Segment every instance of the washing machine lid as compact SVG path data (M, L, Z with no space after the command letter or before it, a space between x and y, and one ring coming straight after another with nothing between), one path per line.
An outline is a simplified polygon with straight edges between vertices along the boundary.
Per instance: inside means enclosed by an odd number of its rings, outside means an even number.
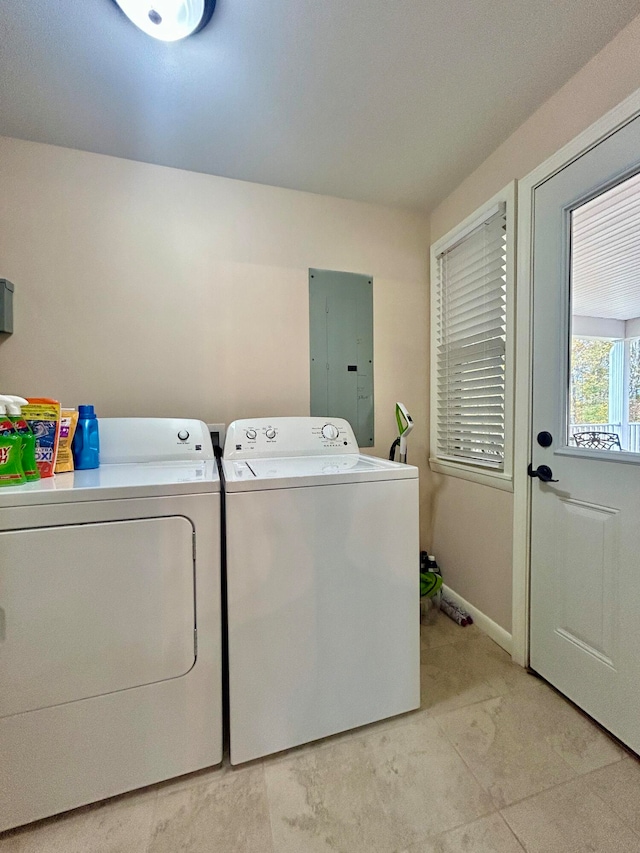
M216 462L212 460L205 462L180 462L104 465L97 469L58 474L53 477L20 486L5 487L0 489L0 508L59 503L182 495L198 493L219 492L220 486Z
M418 470L415 466L401 464L361 454L342 454L334 456L290 457L243 460L223 460L226 493L278 489L403 479L418 478Z

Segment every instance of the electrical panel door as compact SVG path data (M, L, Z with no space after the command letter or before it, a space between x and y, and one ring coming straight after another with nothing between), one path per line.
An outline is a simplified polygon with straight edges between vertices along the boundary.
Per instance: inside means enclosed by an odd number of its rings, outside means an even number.
M338 417L346 419L352 426L360 447L374 446L373 335L373 281L371 276L326 270L309 269L311 380L311 400L310 415L315 416Z

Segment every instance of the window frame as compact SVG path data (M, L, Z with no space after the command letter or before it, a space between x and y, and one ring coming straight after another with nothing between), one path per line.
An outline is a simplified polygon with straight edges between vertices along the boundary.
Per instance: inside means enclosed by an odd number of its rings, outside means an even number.
M513 434L514 428L515 304L516 252L516 181L512 181L464 220L430 246L430 306L431 310L430 375L431 380L430 397L430 450L429 463L431 470L437 473L452 476L507 491L513 491ZM506 206L506 321L505 344L505 422L504 465L502 470L496 470L469 462L438 458L437 453L437 405L438 385L437 362L437 301L439 293L438 256L462 240L491 217L500 203Z

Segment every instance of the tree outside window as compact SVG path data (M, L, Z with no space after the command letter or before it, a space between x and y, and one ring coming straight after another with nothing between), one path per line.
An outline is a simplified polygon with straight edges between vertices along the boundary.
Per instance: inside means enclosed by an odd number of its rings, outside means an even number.
M571 369L571 402L570 423L575 424L606 424L609 420L609 401L610 357L614 341L610 340L572 337ZM637 361L638 366L636 387L640 392L640 361ZM640 412L640 398L638 398L638 404Z

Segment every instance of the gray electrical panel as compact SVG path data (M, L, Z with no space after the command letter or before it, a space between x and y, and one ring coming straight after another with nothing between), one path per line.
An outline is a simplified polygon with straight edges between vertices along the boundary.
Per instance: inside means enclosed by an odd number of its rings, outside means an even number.
M311 383L311 398L310 415L315 416L340 417L349 421L353 428L360 448L374 445L373 335L373 281L371 276L325 270L309 269Z
M0 332L9 334L13 333L13 303L14 285L9 281L5 279L0 279Z

